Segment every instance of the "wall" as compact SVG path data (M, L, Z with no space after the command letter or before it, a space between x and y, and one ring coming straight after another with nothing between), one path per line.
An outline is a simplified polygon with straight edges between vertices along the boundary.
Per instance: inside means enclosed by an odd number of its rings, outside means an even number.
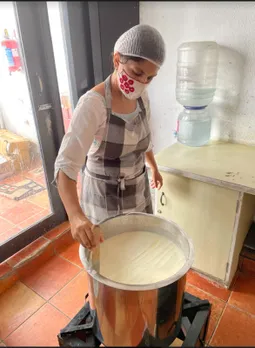
M176 127L176 121L181 108L175 98L176 61L178 45L186 41L203 41L214 40L220 45L220 58L217 83L217 89L213 104L211 106L211 111L213 118L212 139L216 140L220 139L255 145L255 116L254 112L255 102L255 2L140 2L140 23L150 24L159 30L165 39L167 51L167 59L158 76L152 83L149 89L152 113L152 123L155 152L175 142L173 132Z

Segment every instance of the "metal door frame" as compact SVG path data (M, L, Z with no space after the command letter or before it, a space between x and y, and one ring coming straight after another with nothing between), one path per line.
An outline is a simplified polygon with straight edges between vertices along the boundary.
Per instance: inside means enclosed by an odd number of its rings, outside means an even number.
M63 205L61 201L56 188L51 184L54 176L54 164L64 131L60 98L59 94L51 36L46 2L15 2L14 6L22 55L24 59L24 68L26 72L37 134L39 142L49 198L51 205L52 214L48 217L9 239L0 245L0 263L20 250L54 227L67 220L67 216Z

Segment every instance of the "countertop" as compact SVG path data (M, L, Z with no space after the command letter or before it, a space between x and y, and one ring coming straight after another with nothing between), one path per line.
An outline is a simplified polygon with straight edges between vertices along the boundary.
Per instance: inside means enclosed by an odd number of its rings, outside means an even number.
M227 143L221 143L209 145L201 147L191 147L185 146L178 143L166 148L154 156L160 170L196 180L229 188L235 190L248 193L255 195L255 146L248 146L239 144Z

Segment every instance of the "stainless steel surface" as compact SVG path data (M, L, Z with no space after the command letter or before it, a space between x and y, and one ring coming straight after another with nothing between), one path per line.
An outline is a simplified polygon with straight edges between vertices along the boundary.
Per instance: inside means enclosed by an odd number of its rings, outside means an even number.
M194 258L194 252L192 242L187 236L175 223L153 215L140 213L132 213L125 215L120 215L116 217L105 220L100 225L104 235L104 240L124 232L129 232L137 230L142 231L148 231L164 235L179 246L185 255L186 261L184 265L177 273L162 281L150 284L142 285L131 285L118 283L110 280L100 275L91 264L88 258L88 252L82 247L80 247L80 257L82 262L88 273L89 289L90 294L89 299L91 308L96 311L98 322L105 346L137 346L142 340L145 334L162 340L167 337L174 334L175 327L181 312L182 302L186 279L186 274L193 262Z

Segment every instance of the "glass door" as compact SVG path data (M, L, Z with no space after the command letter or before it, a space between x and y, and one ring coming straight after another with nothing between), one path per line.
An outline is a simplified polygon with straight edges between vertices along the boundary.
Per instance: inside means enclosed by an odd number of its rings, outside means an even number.
M51 184L54 173L54 163L60 143L64 133L62 110L66 112L64 119L69 120L69 102L64 91L60 98L46 2L0 2L0 36L1 40L0 53L0 262L4 260L46 232L66 219L66 214L55 187Z
M57 77L60 97L61 104L62 116L64 127L64 131L67 132L72 118L73 112L76 102L72 95L72 88L70 78L70 71L71 73L70 65L72 64L67 58L68 41L66 37L66 31L68 24L64 22L64 17L63 13L67 4L53 1L54 2L47 2L47 8L52 42L53 44L53 50ZM81 173L79 173L77 180L77 189L78 197L80 197L81 191ZM72 10L76 11L80 4L76 2L72 4Z
M66 42L63 27L64 25L62 21L60 9L60 2L47 2L47 8L49 20L50 29L54 55L59 91L61 103L62 114L65 132L67 131L72 117L73 107L72 105L73 103L71 95L71 90L68 73L68 64L66 54Z

